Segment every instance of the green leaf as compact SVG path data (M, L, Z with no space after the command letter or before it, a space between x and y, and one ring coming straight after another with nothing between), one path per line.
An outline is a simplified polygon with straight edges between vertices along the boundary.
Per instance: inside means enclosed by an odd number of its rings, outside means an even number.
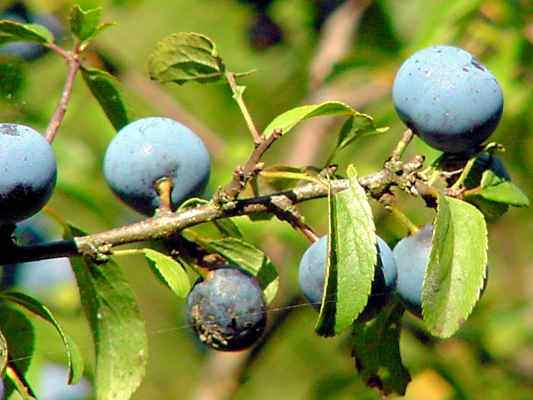
M401 328L401 320L404 309L398 301L385 309L373 320L365 324L354 323L352 337L352 353L355 359L356 366L363 381L369 386L375 387L377 382L380 389L385 394L396 393L403 396L411 379L409 372L404 366L402 362L399 343Z
M26 24L8 20L0 20L0 45L8 42L21 41L34 42L42 44L54 43L54 36L46 27L36 24Z
M9 100L18 94L21 90L25 81L25 76L24 61L14 58L9 58L0 60L0 96Z
M355 170L351 165L348 169L350 185L348 189L338 193L329 195L329 212L328 261L325 286L319 318L315 329L318 334L324 336L332 336L339 333L352 324L363 310L367 303L371 289L377 257L375 229L370 206L364 190L359 184Z
M224 66L218 55L215 44L207 37L198 33L186 32L180 32L166 37L159 42L149 57L148 62L148 68L151 79L155 80L161 83L173 82L181 85L190 82L197 82L201 83L214 82L220 80L224 74Z
M3 376L8 362L8 348L7 341L4 336L0 329L0 376Z
M82 305L90 325L96 350L95 383L97 400L128 400L140 384L144 376L147 362L147 337L144 321L141 316L139 308L135 300L134 295L119 266L111 260L102 265L96 265L91 259L84 257L72 257L71 261L80 291ZM66 232L66 238L70 239L74 236L80 236L85 234L72 226Z
M355 111L353 116L352 116L344 123L339 135L336 151L341 150L355 141L355 140L365 136L384 133L390 130L388 127L377 128L374 123L373 118L368 115L356 112Z
M227 237L232 237L242 239L243 237L238 227L230 218L225 218L227 219L222 219L213 221L213 223L218 230L223 235Z
M480 189L480 196L487 200L493 201L493 202L506 204L518 207L528 207L530 203L528 197L515 185L510 181L497 176L493 171L488 170L483 173Z
M26 316L20 311L4 303L0 305L0 329L7 343L8 349L8 362L17 370L19 374L24 375L28 369L32 359L34 351L35 337L34 329L32 324ZM7 400L15 388L10 380L6 380L5 397Z
M102 8L100 7L84 10L78 5L74 5L71 10L70 17L70 31L82 42L84 42L91 38L98 33L100 25L100 21L102 13Z
M353 108L346 104L336 101L328 101L320 104L300 106L292 109L276 117L264 130L264 135L269 136L275 131L280 131L282 135L287 133L295 127L298 123L311 118L321 116L347 116L348 118L341 129L335 150L328 160L328 163L332 159L336 152L346 147L357 139L368 135L386 132L390 128L377 128L372 117L354 110Z
M191 286L188 275L182 265L172 257L151 249L142 249L143 252L149 265L154 273L159 279L164 284L176 294L179 298L185 298L189 293Z
M469 195L464 197L466 201L476 206L483 214L488 222L493 222L506 213L509 209L509 205L488 200L479 195Z
M352 116L355 112L349 105L336 101L328 101L320 104L306 105L294 108L279 115L265 128L264 133L265 137L271 135L274 131L279 130L282 134L286 134L291 130L299 123L303 121L314 117L339 115Z
M77 383L80 379L83 373L83 361L81 355L77 346L71 337L65 334L59 323L48 308L37 300L22 293L14 292L4 292L0 295L3 300L12 302L21 306L30 312L42 318L51 324L56 330L60 336L64 344L67 355L67 359L69 368L68 383L73 384Z
M97 100L109 120L117 131L129 123L129 118L119 81L115 77L104 71L92 68L81 68L83 78L93 95Z
M204 246L209 250L218 253L229 261L252 275L256 277L264 293L267 303L269 303L274 299L278 289L279 283L279 278L276 269L264 252L249 243L237 238L225 238L218 240L210 241Z
M422 305L424 321L431 333L439 337L445 338L454 334L469 316L479 297L486 272L487 258L487 230L484 217L473 205L450 197L440 196L438 202L438 209L433 236L431 254L424 280L422 295Z

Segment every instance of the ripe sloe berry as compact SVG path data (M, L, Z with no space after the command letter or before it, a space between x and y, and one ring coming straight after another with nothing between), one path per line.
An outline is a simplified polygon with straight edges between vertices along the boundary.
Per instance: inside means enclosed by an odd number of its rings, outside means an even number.
M418 317L422 317L422 291L425 272L429 263L432 246L433 225L429 224L424 226L415 234L399 241L393 250L393 253L397 268L398 275L396 285L396 290L400 298L409 311ZM486 287L488 276L488 265L487 270L481 291L482 295Z
M50 198L56 183L57 169L55 157L50 145L43 136L31 128L23 125L3 123L0 126L0 225L18 222L29 217L39 211Z
M403 121L430 146L448 153L467 153L483 142L495 130L503 111L503 93L494 75L474 57L466 51L456 47L440 45L427 48L416 52L403 63L396 76L393 87L393 101L398 114Z
M187 308L189 321L202 342L216 350L233 351L245 349L254 343L263 333L266 323L266 306L262 292L255 278L235 268L223 268L214 271L203 281L196 284L188 295Z
M302 257L299 268L299 282L300 288L306 298L316 309L320 308L323 294L327 256L327 243L328 239L327 235L322 237L308 248ZM366 321L374 317L387 303L394 288L397 274L395 265L391 249L380 237L376 237L377 241L378 257L378 263L375 269L375 273L370 296L367 305L360 315L358 320L362 322Z
M136 210L147 215L152 215L160 205L160 201L156 188L156 182L165 177L171 179L173 186L171 196L172 208L177 207L181 202L190 197L201 194L205 188L210 174L210 158L207 150L201 139L192 131L180 123L168 118L156 117L149 117L132 122L120 130L111 142L106 152L104 162L104 174L107 182L115 194L127 204Z

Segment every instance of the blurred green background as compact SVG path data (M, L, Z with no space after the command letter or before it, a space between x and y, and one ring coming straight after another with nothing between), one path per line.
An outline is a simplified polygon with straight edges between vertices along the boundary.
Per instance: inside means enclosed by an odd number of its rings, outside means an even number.
M146 59L158 40L177 31L197 31L214 39L228 67L235 71L258 70L241 82L247 86L245 97L258 126L263 128L275 115L297 105L327 99L345 101L376 118L378 124L391 126L390 134L363 139L336 158L342 172L348 163L354 163L362 175L379 169L404 128L393 110L390 91L393 75L403 60L415 50L433 44L454 44L473 52L497 77L505 94L505 110L501 123L491 139L503 144L507 150L501 156L516 183L533 198L533 116L531 112L533 69L533 9L527 0L380 0L372 1L276 0L259 13L248 1L227 0L78 1L83 6L104 5L104 20L119 23L99 36L86 56L86 64L106 68L122 80L126 100L134 117L167 115L187 123L205 139L215 162L209 188L211 193L229 180L234 167L245 160L253 145L228 88L222 85L158 86L147 79ZM309 306L295 307L233 386L223 386L229 373L246 355L216 355L205 351L195 341L184 320L183 304L155 280L141 257L119 259L135 291L147 323L151 352L146 378L134 399L198 398L278 399L373 399L379 396L362 385L355 371L346 336L325 340L313 334L316 312ZM532 209L513 209L489 227L490 243L489 255L490 273L487 291L463 329L450 340L435 340L427 335L414 318L407 315L400 345L404 361L414 377L405 397L409 399L533 399L533 248L530 243L533 232ZM116 132L79 78L64 123L54 144L58 160L59 182L49 208L86 230L96 232L141 218L116 200L102 178L101 163L106 146ZM0 102L0 121L25 123L43 132L59 97L66 73L64 61L51 53L22 66L24 77ZM246 235L272 258L281 275L281 289L269 315L273 319L285 312L283 306L297 291L297 265L306 245L305 240L278 220L253 223L242 217L237 222ZM268 155L268 162L321 165L334 145L339 120L312 121L278 142ZM62 322L80 343L91 375L92 349L89 330L74 300L68 295L54 306ZM49 326L38 323L38 355L31 372L37 375L38 365L46 359L64 363L61 343ZM392 245L407 232L374 203L378 233ZM33 12L52 12L65 22L71 2L58 0L26 1ZM308 222L322 234L326 231L326 211L323 200L302 206ZM419 201L401 196L403 208L418 225L430 222L433 214ZM408 152L425 154L432 160L437 154L417 139ZM337 10L322 24L328 8ZM0 76L2 85L14 82ZM0 1L3 8L13 2Z

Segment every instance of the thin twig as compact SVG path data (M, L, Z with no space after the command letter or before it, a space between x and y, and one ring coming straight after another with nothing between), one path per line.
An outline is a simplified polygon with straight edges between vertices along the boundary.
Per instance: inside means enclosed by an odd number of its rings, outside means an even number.
M49 45L50 48L65 58L68 64L68 71L62 94L55 111L51 119L45 134L46 139L50 143L52 143L65 116L67 108L72 92L75 79L81 65L80 60L80 47L78 43L73 52L68 52L55 45Z
M395 160L396 161L400 160L412 139L413 139L414 135L413 131L411 129L407 129L403 134L402 137L396 146L391 155L391 160Z
M231 199L235 199L254 175L259 172L258 165L261 159L265 153L277 139L281 137L281 132L275 130L271 135L267 137L258 144L243 167L238 167L234 172L232 181L224 188L224 197Z
M244 118L255 144L258 145L262 142L262 138L255 124L245 103L242 95L244 88L239 86L236 81L234 73L228 71L225 73L225 77L232 91L234 99L238 105Z
M151 240L167 239L186 228L220 219L260 213L279 213L280 206L286 210L301 202L328 196L328 187L318 183L310 183L285 191L257 197L229 201L220 204L213 202L193 208L182 210L174 213L157 216L135 223L106 231L69 240L24 246L13 245L4 249L0 255L0 265L18 262L79 255L83 255L98 258L110 254L114 247L126 244ZM414 186L421 191L425 199L432 197L434 202L438 193L417 178L417 170L423 166L423 159L415 157L413 161L402 164L401 170L397 170L393 173L385 168L377 173L360 178L359 182L371 197L378 199L392 188L396 186L408 191ZM331 181L332 192L337 192L347 189L349 184L348 180L339 179Z

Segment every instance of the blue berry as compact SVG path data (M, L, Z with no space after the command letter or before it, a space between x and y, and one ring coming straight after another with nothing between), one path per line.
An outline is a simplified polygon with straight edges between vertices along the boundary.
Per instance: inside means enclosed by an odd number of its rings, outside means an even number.
M91 393L92 391L90 383L84 378L74 385L67 385L68 375L68 370L63 365L47 362L42 365L39 371L39 379L36 391L39 398L53 400L85 400L91 398Z
M266 325L266 306L262 292L255 278L235 268L222 268L212 272L207 279L196 284L188 295L187 304L188 319L201 341L216 350L230 351L241 350L251 346L262 334Z
M394 248L393 253L397 268L398 275L396 285L396 290L400 298L409 310L416 315L421 316L422 290L425 272L428 264L432 245L433 225L425 225L415 234L400 240Z
M396 285L396 291L402 301L408 310L418 317L422 317L422 292L425 273L429 262L432 247L433 225L429 224L424 226L415 234L399 241L393 250L393 255L396 263L398 275ZM488 272L484 280L484 284L480 294L483 294L487 284Z
M466 51L456 47L440 45L427 48L416 52L403 63L396 76L393 87L393 101L399 116L420 138L434 148L451 153L467 153L483 142L495 130L503 111L503 93L494 75L474 57Z
M57 171L55 156L49 143L38 132L24 125L1 123L0 128L0 225L18 222L31 216L40 210L47 202L51 196L56 183Z
M374 317L388 302L395 285L397 272L391 249L380 237L376 237L377 241L378 257L378 263L375 269L375 274L369 299L365 308L359 316L359 321L364 322ZM322 237L308 248L302 257L299 268L299 286L307 300L318 310L321 305L324 287L325 273L327 257L327 244L328 238L327 235Z
M205 190L210 174L210 158L207 150L201 139L193 132L185 126L169 118L151 117L138 120L122 128L111 142L106 152L104 162L104 174L107 182L115 194L127 204L136 210L147 215L152 215L160 205L159 197L156 188L156 181L166 177L172 180L173 187L171 196L172 206L174 209L187 198L199 195Z

